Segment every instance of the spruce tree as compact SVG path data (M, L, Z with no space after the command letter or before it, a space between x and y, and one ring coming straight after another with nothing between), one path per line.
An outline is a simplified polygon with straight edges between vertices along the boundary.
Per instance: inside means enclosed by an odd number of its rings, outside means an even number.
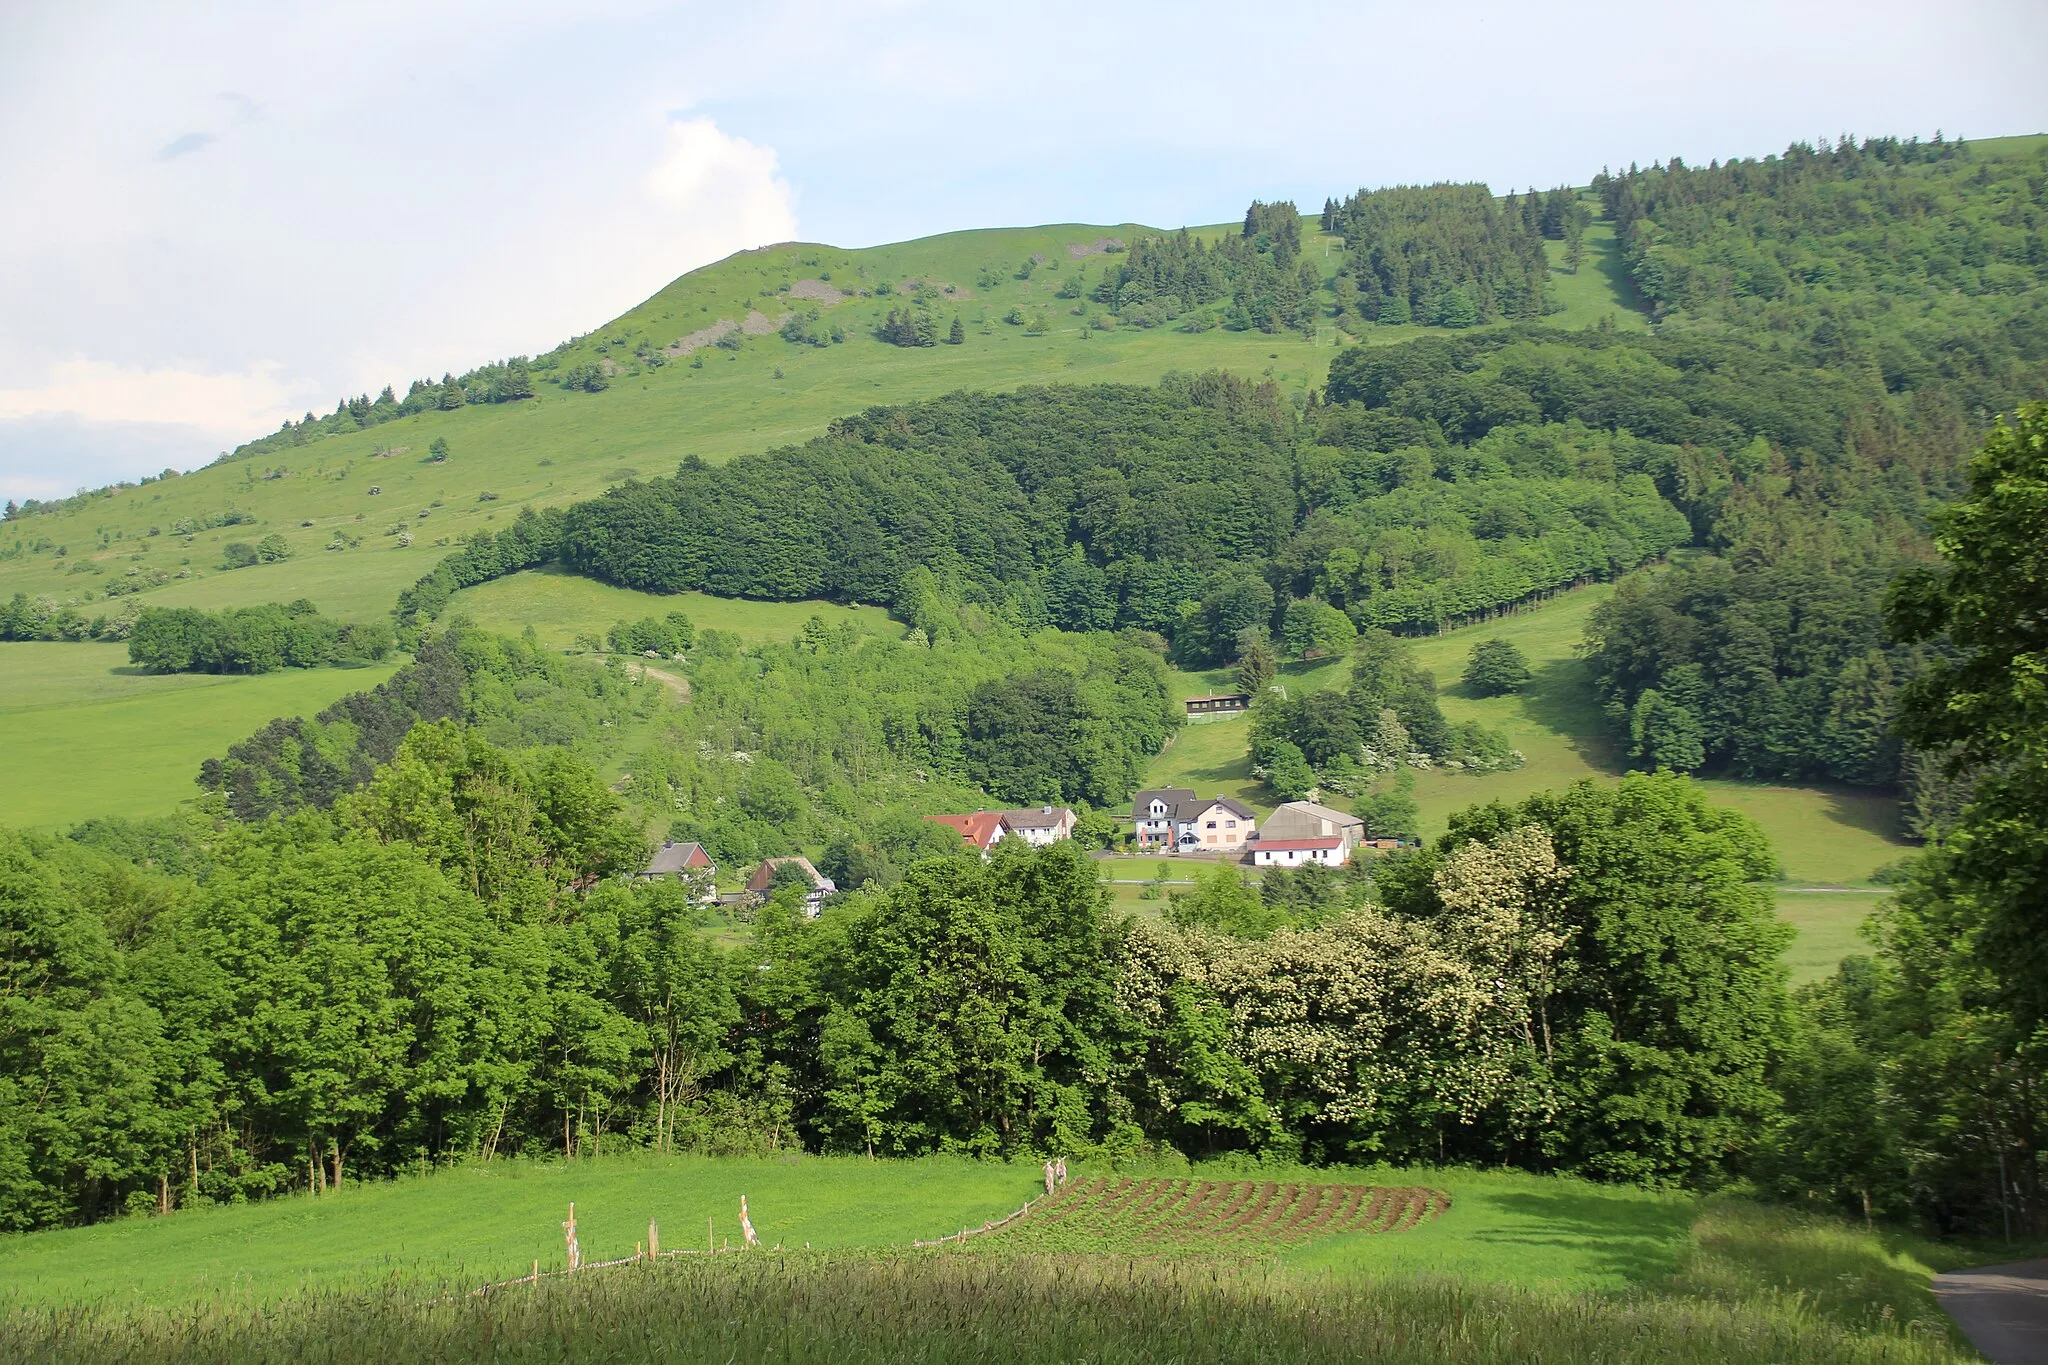
M964 343L965 337L965 331L962 321L956 314L952 319L947 339L948 343L952 345L960 345Z

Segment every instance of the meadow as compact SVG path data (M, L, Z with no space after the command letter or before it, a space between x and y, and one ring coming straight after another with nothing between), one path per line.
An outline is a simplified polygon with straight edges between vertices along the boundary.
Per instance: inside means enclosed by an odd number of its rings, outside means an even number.
M774 602L715 597L699 593L659 595L614 586L571 573L550 569L519 573L462 590L451 601L446 616L465 616L483 629L517 637L530 625L541 643L552 648L575 649L581 636L603 636L614 622L682 612L698 630L716 629L736 635L745 646L784 641L796 635L813 615L835 626L852 621L862 632L893 638L904 632L883 608L816 601Z
M1004 1215L1041 1190L1038 1167L950 1159L637 1157L559 1163L500 1162L309 1197L0 1239L0 1349L12 1358L437 1359L685 1356L806 1359L1417 1360L1580 1359L1948 1361L1962 1359L1927 1287L1931 1273L1968 1258L1969 1251L1742 1201L1505 1172L1310 1168L1229 1162L1120 1171L1076 1165L1069 1189L1002 1232L918 1253L908 1243ZM1104 1192L1293 1192L1331 1202L1333 1186L1429 1192L1429 1214L1407 1224L1260 1242L1229 1230L1162 1260L1140 1221L1116 1216ZM465 1296L476 1283L563 1267L562 1221L572 1200L586 1262L632 1255L657 1217L664 1249L737 1243L737 1199L746 1193L763 1251L673 1259Z
M396 662L356 668L289 670L257 676L179 674L152 677L129 664L125 645L65 643L0 643L0 746L9 780L0 786L0 824L57 829L93 816L139 817L164 814L198 792L194 784L200 765L277 715L311 715L347 692L373 687L395 671Z

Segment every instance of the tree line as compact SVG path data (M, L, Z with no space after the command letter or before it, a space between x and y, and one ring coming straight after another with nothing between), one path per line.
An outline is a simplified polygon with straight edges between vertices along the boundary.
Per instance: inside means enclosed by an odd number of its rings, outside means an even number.
M0 1190L0 1224L17 1229L335 1186L448 1161L623 1150L1037 1153L1256 1152L1315 1160L1484 1160L1628 1179L1712 1180L1738 1165L1771 1096L1767 1074L1785 1001L1768 896L1748 883L1770 860L1757 832L1676 779L1640 778L1473 813L1444 844L1371 889L1362 883L1247 934L1139 923L1111 913L1094 867L1074 845L917 857L892 886L873 882L806 921L797 888L778 892L730 950L705 935L684 887L623 879L645 846L596 773L557 747L510 753L445 720L419 725L369 782L331 807L258 822L97 822L64 839L0 832L9 1044L0 1054L0 1146L12 1175Z
M264 673L283 668L306 668L381 661L395 648L395 632L387 622L346 622L321 615L311 601L300 599L288 604L273 604L208 612L193 608L142 608L127 634L129 660L153 673Z

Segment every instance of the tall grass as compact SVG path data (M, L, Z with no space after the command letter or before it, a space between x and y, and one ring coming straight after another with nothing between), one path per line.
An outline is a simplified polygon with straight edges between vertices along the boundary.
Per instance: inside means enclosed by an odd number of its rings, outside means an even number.
M885 1257L754 1257L630 1268L433 1304L396 1288L361 1294L317 1293L271 1306L216 1306L180 1312L85 1309L19 1313L0 1323L0 1358L27 1361L379 1361L762 1360L860 1365L870 1362L1087 1360L1093 1362L1356 1362L1639 1361L1949 1362L1962 1359L1942 1337L1899 1329L1858 1331L1796 1308L1546 1293L1433 1280L1340 1280L1253 1269L1113 1259L992 1259L938 1254Z

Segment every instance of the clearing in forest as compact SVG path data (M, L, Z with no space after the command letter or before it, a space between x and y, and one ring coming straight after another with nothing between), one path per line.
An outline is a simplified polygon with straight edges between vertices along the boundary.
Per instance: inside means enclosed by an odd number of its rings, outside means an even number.
M1005 1252L1101 1252L1156 1255L1251 1254L1280 1251L1341 1234L1399 1232L1438 1216L1451 1205L1448 1193L1429 1187L1280 1181L1100 1177L1075 1182L1015 1222L968 1244Z

